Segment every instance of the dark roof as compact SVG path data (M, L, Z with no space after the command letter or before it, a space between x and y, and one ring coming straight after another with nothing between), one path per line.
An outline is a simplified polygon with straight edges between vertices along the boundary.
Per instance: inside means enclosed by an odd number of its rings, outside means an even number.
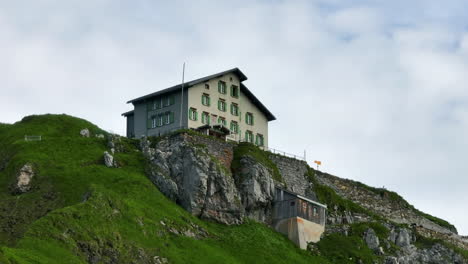
M121 116L126 116L133 115L134 114L134 110L129 111L121 114L123 115Z
M305 200L309 202L313 203L322 207L327 208L327 205L323 204L313 200L313 199L306 197L300 194L296 193L292 191L287 190L287 189L276 186L276 189L278 189L288 193L294 196L303 200Z
M230 73L235 73L239 78L241 82L247 80L247 77L238 68L234 68L229 70L221 72L201 78L184 83L184 88L189 88L197 84L202 83L214 78ZM275 116L260 102L246 86L241 83L240 85L241 91L245 93L248 98L266 115L268 121L276 120ZM128 103L132 103L134 104L159 95L173 92L178 91L182 88L182 84L179 84L150 94L140 97L136 98L127 102Z

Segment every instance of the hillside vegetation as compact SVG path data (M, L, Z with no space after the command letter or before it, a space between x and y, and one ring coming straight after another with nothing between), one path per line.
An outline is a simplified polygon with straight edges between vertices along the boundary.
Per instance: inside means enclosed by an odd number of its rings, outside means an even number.
M124 139L124 151L115 154L120 168L107 168L103 162L103 152L108 150L105 139L94 136L100 134L107 136L105 132L87 121L65 115L28 116L13 125L0 124L0 263L219 263L329 263L326 259L298 249L286 238L265 225L249 221L239 226L229 226L198 220L161 194L145 176L145 161L132 140ZM17 194L12 191L18 172L26 164L31 164L36 173L31 183L32 189L25 193ZM24 141L24 135L42 135L42 141ZM79 136L82 128L89 128L92 136L88 138Z

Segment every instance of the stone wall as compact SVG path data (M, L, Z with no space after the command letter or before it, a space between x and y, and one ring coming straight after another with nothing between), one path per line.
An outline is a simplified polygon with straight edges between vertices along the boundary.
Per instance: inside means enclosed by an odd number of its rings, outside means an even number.
M286 184L287 189L293 192L306 196L313 198L309 191L311 184L308 179L306 175L308 169L307 162L295 159L274 154L271 154L269 157L277 166Z
M217 158L226 168L230 168L233 158L233 153L234 145L233 143L206 137L199 135L195 135L184 133L183 135L185 139L186 139L193 144L198 145L202 145L207 148L209 154Z

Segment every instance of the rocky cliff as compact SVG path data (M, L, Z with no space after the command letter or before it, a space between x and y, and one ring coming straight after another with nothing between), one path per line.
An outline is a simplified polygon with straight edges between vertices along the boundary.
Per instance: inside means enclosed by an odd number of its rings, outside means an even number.
M190 131L186 131L159 138L141 139L141 149L149 163L147 174L153 183L168 197L194 215L226 224L240 224L248 218L268 224L271 222L275 186L279 186L329 205L326 232L321 243L310 245L311 251L320 254L330 254L328 243L334 240L338 241L358 239L369 252L362 255L351 253L345 257L356 262L369 260L379 263L467 263L463 255L468 247L462 237L457 235L455 227L445 221L420 212L395 193L382 189L377 189L355 182L313 170L305 162L263 151L249 144L235 144L208 137ZM335 261L343 261L338 256Z

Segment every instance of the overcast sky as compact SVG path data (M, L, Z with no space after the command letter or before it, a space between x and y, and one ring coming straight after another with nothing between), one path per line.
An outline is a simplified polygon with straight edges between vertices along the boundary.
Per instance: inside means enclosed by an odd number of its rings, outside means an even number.
M87 119L105 129L124 134L125 120L120 114L132 108L125 101L180 83L182 63L187 62L186 78L193 79L238 66L249 78L245 83L278 118L270 124L269 146L301 155L305 149L310 162L316 159L323 161L322 171L396 191L419 209L447 220L456 225L461 234L468 234L468 136L468 6L464 0L386 1L319 0L299 1L167 1L166 5L152 1L79 0L73 1L45 0L41 1L0 0L0 122L14 123L29 114L64 113Z

